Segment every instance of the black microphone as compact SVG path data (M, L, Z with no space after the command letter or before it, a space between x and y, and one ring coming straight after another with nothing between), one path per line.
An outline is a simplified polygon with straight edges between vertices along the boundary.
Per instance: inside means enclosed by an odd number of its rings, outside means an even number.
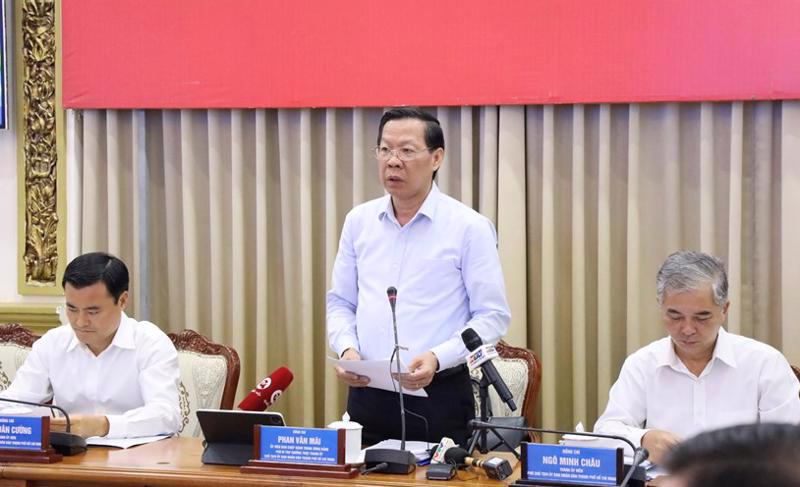
M481 369L489 384L493 385L501 400L507 404L511 411L515 411L516 409L512 394L492 363L490 359L480 365ZM483 345L482 340L472 328L466 328L461 334L462 340L469 351L474 351Z
M393 321L396 323L394 314L395 310L397 294L397 290L394 286L390 286L387 290L387 294L390 305L393 315Z
M468 452L462 448L449 448L444 455L446 463L453 463L457 465L461 465L474 466L483 470L489 478L503 480L512 474L513 469L507 460L497 457L492 457L482 460L477 459L470 457Z
M400 450L396 450L384 448L373 448L365 450L365 467L364 474L372 472L378 473L409 474L416 468L416 459L413 453L405 449L406 431L405 411L402 384L399 379L401 373L400 362L400 348L398 339L395 307L397 294L397 290L393 285L386 290L391 310L394 335L394 351L392 355L397 360L396 371L398 376L400 412L401 420L401 439Z
M51 445L55 451L65 456L70 456L87 451L87 444L85 439L79 435L70 432L71 424L68 413L62 408L53 404L38 403L0 397L0 401L37 407L43 407L52 410L54 409L60 411L64 416L66 420L66 432L58 432L50 431L49 436Z
M649 454L648 450L642 447L637 447L628 439L622 436L597 433L579 432L551 429L528 427L506 426L473 419L468 422L468 427L477 430L489 430L496 436L502 440L502 438L496 430L510 430L565 435L572 435L619 440L627 444L632 448L634 455L631 465L619 487L625 487L634 477L636 481L634 485L645 486L645 472L639 465L648 458ZM518 453L514 452L515 456L519 457Z

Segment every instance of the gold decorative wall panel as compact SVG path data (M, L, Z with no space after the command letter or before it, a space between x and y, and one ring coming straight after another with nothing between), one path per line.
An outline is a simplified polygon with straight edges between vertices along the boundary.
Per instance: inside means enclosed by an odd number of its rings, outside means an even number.
M16 3L17 92L19 209L19 293L24 294L61 294L59 280L65 266L65 184L63 156L63 115L60 105L59 59L57 21L60 12L57 0L21 0Z

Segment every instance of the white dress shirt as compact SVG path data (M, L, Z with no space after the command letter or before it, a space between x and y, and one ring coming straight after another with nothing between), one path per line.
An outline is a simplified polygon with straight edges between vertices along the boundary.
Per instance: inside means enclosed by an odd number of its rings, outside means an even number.
M459 333L469 326L486 342L495 342L505 334L510 320L494 227L488 219L456 200L443 194L434 185L416 215L405 226L400 226L395 216L389 195L357 206L346 217L332 274L332 286L327 295L327 330L330 348L340 355L349 347L357 349L363 359L388 359L393 352L394 342L391 312L386 291L391 285L397 288L396 312L399 344L410 350L401 352L401 358L407 364L420 353L430 350L438 357L440 371L463 362L467 352Z
M109 347L96 357L84 344L80 343L70 325L63 325L49 331L37 341L9 387L0 396L34 402L45 402L51 400L71 414L105 415L109 422L108 438L122 438L176 433L180 418L178 400L179 369L176 350L170 339L154 324L146 321L138 322L122 313L121 323Z
M628 357L622 367L619 378L610 390L608 406L595 425L594 432L622 435L639 447L643 434L652 429L667 430L685 439L703 431L737 424L760 422L800 423L800 384L783 355L772 347L752 339L729 333L720 328L712 358L699 377L691 373L675 353L670 337L666 337L649 344Z

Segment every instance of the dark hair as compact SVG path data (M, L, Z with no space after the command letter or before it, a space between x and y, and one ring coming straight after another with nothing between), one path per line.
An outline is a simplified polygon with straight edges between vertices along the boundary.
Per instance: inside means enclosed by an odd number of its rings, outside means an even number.
M739 425L706 432L685 441L669 454L665 465L672 475L679 475L685 477L687 487L741 487L763 485L800 485L800 426L792 424L762 423Z
M62 289L68 283L74 288L79 289L90 286L98 282L102 282L117 303L121 294L129 289L129 272L124 262L113 255L103 252L94 252L81 255L72 260L66 267L62 281Z
M443 132L440 123L436 117L427 112L415 107L395 107L387 110L380 119L378 134L376 143L380 146L384 125L391 120L408 119L415 119L424 122L425 126L425 142L430 153L439 148L444 150L445 145ZM434 180L438 169L433 174Z

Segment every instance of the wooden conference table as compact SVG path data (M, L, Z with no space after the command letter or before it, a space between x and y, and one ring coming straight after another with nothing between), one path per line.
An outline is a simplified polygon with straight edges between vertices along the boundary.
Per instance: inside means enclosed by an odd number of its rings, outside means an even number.
M0 486L138 486L186 486L241 487L286 485L293 486L316 486L365 487L369 486L410 487L441 484L463 487L497 487L505 485L519 477L518 466L513 476L503 481L492 480L468 471L461 471L456 479L446 482L429 481L425 477L426 468L420 468L410 475L372 474L345 480L322 478L245 474L240 473L238 467L213 465L203 465L201 461L202 447L201 440L196 438L172 438L125 450L101 447L92 447L84 454L64 458L62 462L51 464L28 464L16 463L0 464Z
M57 486L65 487L86 486L129 486L133 487L154 486L232 487L275 486L281 485L318 487L322 485L344 487L416 487L433 485L459 487L498 487L507 485L519 478L519 463L515 468L514 475L503 481L493 480L472 471L460 471L455 479L446 482L430 481L425 478L426 468L419 468L409 475L374 474L343 480L324 478L246 474L239 473L239 467L201 464L202 444L199 438L171 438L125 450L101 447L92 447L84 454L64 458L62 462L51 464L32 464L14 463L0 464L0 487Z

